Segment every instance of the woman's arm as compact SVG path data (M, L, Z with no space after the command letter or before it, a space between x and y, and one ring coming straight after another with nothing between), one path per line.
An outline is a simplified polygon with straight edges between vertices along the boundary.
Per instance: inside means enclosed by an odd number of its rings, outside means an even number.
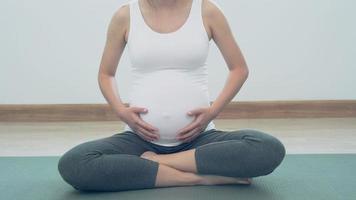
M220 94L211 106L211 111L214 117L216 117L226 104L230 102L240 89L246 80L248 76L249 72L247 65L243 56L235 40L230 28L227 20L221 10L215 4L208 0L204 0L203 7L203 15L206 20L207 26L209 27L209 31L208 31L222 54L227 65L230 71L224 87Z
M117 90L115 76L118 64L122 54L126 45L125 35L128 29L129 21L129 9L128 5L123 5L113 15L108 28L107 33L107 37L105 47L102 56L98 75L98 79L99 85L104 97L118 115L120 111L123 107L126 107L121 100Z

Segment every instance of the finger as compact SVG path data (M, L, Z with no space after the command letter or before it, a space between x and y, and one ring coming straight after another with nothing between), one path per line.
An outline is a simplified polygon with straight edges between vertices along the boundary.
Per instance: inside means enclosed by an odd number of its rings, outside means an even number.
M195 118L195 119L183 128L178 131L177 134L178 135L184 134L184 133L189 131L192 130L195 125L197 121L197 118Z
M159 134L155 133L153 133L143 127L140 127L140 130L147 136L154 139L158 139L159 138Z
M153 132L154 131L158 131L158 128L154 127L148 123L143 120L141 119L143 118L138 117L137 120L138 124L148 130Z
M153 136L149 135L149 132L148 131L141 127L137 127L137 131L141 134L140 135L144 137L144 139L149 140L147 141L151 141L156 140L155 136Z
M179 135L179 137L184 135L186 134L195 128L196 128L199 122L198 121L194 121L188 125L180 131L179 132L177 135L178 137Z
M146 113L148 110L146 108L142 107L130 107L136 114L137 112L140 113Z
M188 112L186 113L191 116L199 114L203 112L205 108L201 107L202 108L196 108L198 109L191 110Z
M136 128L136 131L135 132L143 139L147 141L151 141L153 139L149 137L144 134L140 128Z
M196 128L192 130L192 131L185 135L185 136L188 135L188 136L182 139L180 139L184 142L189 142L193 140L195 138L200 134L201 130L200 128Z
M192 122L190 123L181 129L177 131L176 135L179 136L183 133L187 131L188 129L187 128L194 122Z
M193 129L198 118L196 117L195 116L194 120L184 127L182 129L178 130L176 135L178 136L179 135L185 134L184 133L189 131Z
M146 141L150 142L151 140L152 139L146 136L137 129L136 128L135 132L138 136L139 134L139 137Z
M151 137L159 139L157 138L159 138L159 134L155 132L153 132L150 130L148 130L144 127L139 124L138 126L143 130L145 134Z
M183 135L178 137L179 140L184 140L190 137L195 134L195 133L199 131L199 127L196 127L194 128L188 132Z
M196 130L196 128L193 129L187 132L183 135L177 137L179 140L183 140L189 137L195 133L194 130Z

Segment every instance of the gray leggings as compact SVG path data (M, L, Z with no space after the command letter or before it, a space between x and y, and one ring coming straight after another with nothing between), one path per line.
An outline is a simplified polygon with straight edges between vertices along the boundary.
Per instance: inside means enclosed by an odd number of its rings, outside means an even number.
M215 129L211 129L202 133L192 141L171 147L157 145L144 140L133 132L129 131L118 133L108 137L85 142L73 147L60 157L58 164L58 169L63 179L77 190L88 191L118 191L151 188L155 187L155 182L159 163L139 157L144 151L151 151L161 154L166 154L178 152L196 148L195 155L198 174L206 174L244 178L249 177L255 177L270 174L281 163L285 155L285 149L282 143L276 138L259 130L247 129L231 131L224 131Z

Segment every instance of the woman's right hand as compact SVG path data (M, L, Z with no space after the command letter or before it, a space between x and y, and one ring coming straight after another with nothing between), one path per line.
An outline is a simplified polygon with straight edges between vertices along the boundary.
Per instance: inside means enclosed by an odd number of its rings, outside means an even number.
M130 128L142 138L146 140L151 141L159 139L159 134L154 131L158 131L158 128L155 127L146 122L140 117L140 113L147 113L147 109L140 107L126 107L122 109L121 109L119 114L118 114L121 120L125 122Z

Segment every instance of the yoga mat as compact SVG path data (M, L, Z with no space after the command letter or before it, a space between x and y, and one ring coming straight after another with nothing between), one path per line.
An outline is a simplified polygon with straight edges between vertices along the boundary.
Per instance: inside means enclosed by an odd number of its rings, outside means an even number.
M292 154L287 156L280 166L271 174L266 176L254 178L251 186L236 185L190 186L158 188L137 190L116 192L81 192L76 190L62 180L57 170L57 163L60 157L0 157L0 200L92 200L96 199L105 200L116 200L120 199L131 200L137 200L141 199L148 200L187 200L191 199L198 200L237 200L241 199L248 200L257 200L261 199L266 200L356 200L356 177L355 173L356 167L356 154L316 154L296 155Z

